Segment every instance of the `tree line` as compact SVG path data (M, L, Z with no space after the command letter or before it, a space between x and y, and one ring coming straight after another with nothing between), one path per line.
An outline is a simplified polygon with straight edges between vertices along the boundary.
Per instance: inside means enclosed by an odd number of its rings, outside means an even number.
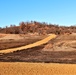
M4 28L1 28L0 26L0 33L13 34L21 34L34 33L38 33L39 35L43 34L44 35L53 33L56 34L61 34L70 33L70 34L74 32L75 34L76 32L76 26L68 26L70 27L56 25L54 24L48 24L44 22L43 23L35 21L30 21L32 22L23 22L19 23L19 26L14 25L10 25L10 27L5 26L7 27Z

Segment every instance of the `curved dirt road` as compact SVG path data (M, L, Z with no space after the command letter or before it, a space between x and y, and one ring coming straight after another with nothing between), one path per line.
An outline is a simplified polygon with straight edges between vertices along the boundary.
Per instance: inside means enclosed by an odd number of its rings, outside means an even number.
M35 43L24 46L16 48L7 49L3 50L0 50L0 53L11 53L12 52L21 50L30 48L35 47L40 45L45 44L49 41L54 38L56 38L56 35L54 34L49 35L47 38L46 38L37 42L35 42Z

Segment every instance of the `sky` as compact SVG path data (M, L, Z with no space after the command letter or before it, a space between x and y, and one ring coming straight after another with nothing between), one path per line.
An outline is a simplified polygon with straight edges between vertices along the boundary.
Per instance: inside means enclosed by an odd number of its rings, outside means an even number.
M19 25L20 22L25 21L23 22L30 21L36 21L49 23L61 25L68 26L72 25L76 25L76 0L0 0L0 27L3 27L8 26L12 24Z

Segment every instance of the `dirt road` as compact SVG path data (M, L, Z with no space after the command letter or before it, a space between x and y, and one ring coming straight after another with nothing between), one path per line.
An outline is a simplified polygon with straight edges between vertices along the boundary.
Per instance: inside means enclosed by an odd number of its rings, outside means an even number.
M24 46L16 48L8 49L4 50L0 50L0 53L8 53L20 50L26 49L38 46L44 44L45 44L49 41L54 38L56 38L56 35L54 34L50 34L48 37L40 41L36 42L35 43Z

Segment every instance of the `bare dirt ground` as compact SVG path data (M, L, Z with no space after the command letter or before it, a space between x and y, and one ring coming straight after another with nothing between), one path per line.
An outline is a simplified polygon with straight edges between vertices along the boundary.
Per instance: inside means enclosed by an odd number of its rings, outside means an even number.
M44 46L45 45L41 46L29 49L21 51L16 51L18 52L11 53L0 55L0 61L3 62L35 62L33 63L38 62L51 63L67 63L76 64L76 51L68 51L70 52L66 51L68 52L64 51L63 52L61 51L55 51L57 52L51 51L52 52L48 51L42 51L42 50Z
M33 48L27 49L26 50L24 49L21 51L16 51L12 53L8 53L6 54L0 55L0 61L3 62L39 62L52 63L50 62L55 63L67 63L76 64L76 43L75 45L76 41L76 34L74 33L75 34L65 35L61 35L54 39L43 45L38 46ZM33 38L34 40L34 37Z
M8 53L6 54L0 55L0 75L75 75L76 73L76 64L75 66L76 62L76 34L73 34L69 35L61 35L45 44L35 47L28 49L24 50L26 49L20 51L16 51L12 53ZM0 48L3 49L18 47L19 45L19 47L25 45L38 41L46 37L48 36L37 36L29 38L29 36L20 35L23 37L25 37L25 39L21 39L22 38L16 39L14 39L18 36L15 35L15 38L11 35L13 37L11 40L11 37L6 39L5 38L0 40ZM3 35L3 36L0 37L2 38L6 36L7 35ZM26 40L27 37L28 40Z

